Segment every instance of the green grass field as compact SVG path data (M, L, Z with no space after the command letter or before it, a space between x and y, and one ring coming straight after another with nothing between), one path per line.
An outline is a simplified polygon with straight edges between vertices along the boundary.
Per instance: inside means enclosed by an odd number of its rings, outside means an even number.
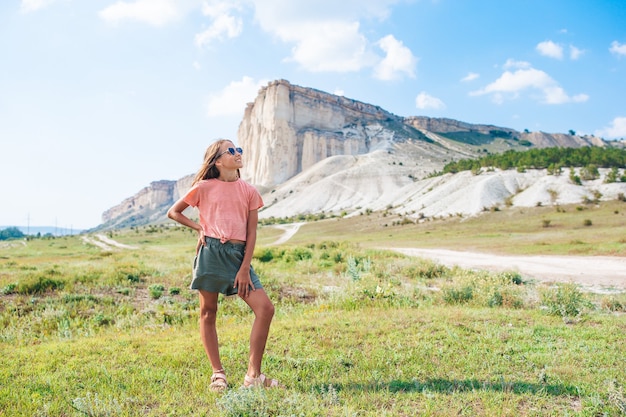
M243 302L235 297L221 299L218 326L222 355L231 388L221 395L208 391L211 369L198 337L198 295L188 289L196 234L178 227L143 227L109 233L110 238L140 248L103 250L83 242L79 236L0 243L0 416L518 416L626 416L626 294L590 294L571 284L548 286L525 280L515 272L491 273L451 268L381 249L396 246L434 247L525 254L546 253L626 256L626 203L609 202L596 206L501 210L470 219L450 218L409 225L386 213L306 223L288 244L273 246L281 232L270 226L261 226L253 263L277 309L264 362L264 371L287 387L279 390L247 390L240 388L247 365L247 346L252 316Z

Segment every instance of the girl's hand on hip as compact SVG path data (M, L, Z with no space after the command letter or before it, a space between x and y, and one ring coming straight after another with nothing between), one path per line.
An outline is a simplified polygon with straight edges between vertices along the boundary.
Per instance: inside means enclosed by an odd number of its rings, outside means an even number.
M198 235L198 240L196 248L196 254L197 254L202 246L206 244L205 238L204 231L201 227L201 229L197 231Z

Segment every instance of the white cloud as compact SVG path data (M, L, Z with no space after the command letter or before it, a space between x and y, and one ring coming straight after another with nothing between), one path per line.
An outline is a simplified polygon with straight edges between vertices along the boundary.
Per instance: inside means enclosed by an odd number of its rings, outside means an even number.
M415 76L415 68L417 63L417 59L412 53L410 49L405 46L392 35L388 35L378 41L377 45L386 53L386 57L375 66L374 73L375 78L383 80L391 80L399 78L401 73L404 73L413 79Z
M236 37L241 33L243 24L240 18L236 18L228 15L223 15L214 19L210 27L206 30L196 35L195 40L196 45L200 47L210 44L214 39L222 40L225 35L228 38L232 38Z
M207 115L211 117L230 116L242 116L246 107L246 104L253 101L256 97L260 88L268 84L267 80L254 81L251 77L244 76L241 81L234 81L220 91L209 96Z
M20 0L20 11L24 13L34 12L42 9L54 3L59 0Z
M444 109L446 106L444 102L440 99L432 96L422 91L417 95L416 100L416 107L423 110L426 109L436 109L434 110Z
M381 64L376 73L383 77L395 76L395 71L410 72L410 64L399 60L406 60L407 52L388 45L387 58L382 58L372 51L373 45L361 31L360 26L361 19L385 19L390 15L389 7L400 0L344 0L340 2L332 0L251 0L255 6L255 19L263 30L275 36L281 41L292 45L291 55L285 60L295 62L305 70L315 72L352 72ZM400 57L393 57L396 52L400 52Z
M572 60L576 60L580 58L584 52L584 50L582 50L572 45L570 45L570 59Z
M517 69L532 68L531 64L525 61L517 61L512 59L508 59L505 63L503 67L505 69L515 68Z
M390 6L402 0L343 0L339 2L335 0L249 0L255 7L255 17L264 30L271 32L290 22L316 22L328 20L335 20L354 21L363 18L382 20L388 19L390 12Z
M626 56L626 44L621 44L617 41L613 41L609 50L612 53L619 56Z
M467 82L472 81L479 78L480 76L480 75L476 73L470 72L465 77L460 80L463 82Z
M309 71L316 72L330 71L341 72L357 71L365 67L373 65L377 58L367 49L368 43L364 36L359 31L359 22L325 21L310 23L294 23L292 27L282 26L280 36L285 41L295 43L291 57L285 60L297 62L303 68Z
M610 126L600 130L596 131L595 135L605 138L610 139L626 138L626 117L617 117L612 121Z
M227 2L205 3L202 10L204 15L211 19L211 24L207 29L195 36L195 44L200 47L208 45L215 40L222 40L225 38L235 38L241 34L243 26L242 19L231 14L232 9L240 10L239 5L235 2Z
M162 26L178 19L182 16L183 12L180 2L173 0L137 0L133 2L119 1L107 7L99 12L99 16L104 20L111 23L116 23L126 20L134 20L150 24L154 26Z
M587 101L589 97L585 94L580 94L570 97L558 83L543 71L529 67L515 70L514 72L506 70L496 81L489 84L482 89L469 93L473 96L486 95L492 95L493 100L497 103L501 103L507 98L513 99L518 98L521 92L528 90L539 92L539 101L548 104L562 104L572 102L582 102Z
M551 41L545 41L540 43L536 47L537 51L542 55L557 59L563 59L563 47Z

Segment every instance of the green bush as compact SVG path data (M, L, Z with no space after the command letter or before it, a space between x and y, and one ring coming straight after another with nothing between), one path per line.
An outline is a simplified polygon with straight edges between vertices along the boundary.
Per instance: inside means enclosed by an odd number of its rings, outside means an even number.
M270 248L263 248L263 249L254 254L254 259L258 260L260 262L269 262L273 260L274 258L274 253L272 249Z
M57 280L51 278L39 276L33 279L28 280L19 283L16 292L20 294L26 294L30 295L37 294L42 294L48 291L53 291L58 289L62 289L65 285L65 281Z
M150 293L151 298L156 299L160 298L165 290L164 286L160 284L153 284L148 287L149 295Z
M493 290L488 299L487 304L490 307L502 307L519 309L524 307L524 302L515 289L509 288L504 287Z
M549 289L542 294L542 304L546 307L549 314L563 317L564 318L576 318L581 316L585 310L591 307L591 303L587 300L585 296L575 284L560 284L555 288Z
M468 285L459 288L450 287L443 289L443 297L444 301L448 304L463 304L468 302L472 300L474 296L474 290L472 286Z
M125 283L139 283L148 274L144 271L137 265L131 264L123 264L115 266L114 277L116 283L124 284Z
M441 278L446 276L450 274L450 269L444 265L440 264L430 261L424 261L416 265L412 265L403 269L402 274L407 277L416 279L419 278L424 278L428 279Z
M609 311L614 312L626 312L626 294L620 294L622 295L617 295L602 299L601 307Z
M12 283L8 284L0 290L0 293L4 295L8 295L14 293L15 293L18 287L18 283Z
M313 257L313 253L310 249L298 247L287 250L282 258L287 262L298 262L298 261L311 259Z

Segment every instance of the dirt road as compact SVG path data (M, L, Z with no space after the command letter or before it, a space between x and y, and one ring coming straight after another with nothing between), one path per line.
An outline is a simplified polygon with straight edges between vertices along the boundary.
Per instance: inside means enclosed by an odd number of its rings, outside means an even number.
M612 289L626 290L626 258L622 257L592 256L528 256L500 255L439 249L399 248L395 250L404 254L430 259L447 266L457 266L467 269L476 269L500 272L505 271L515 271L519 273L525 278L532 278L547 282L573 282L595 291L604 291Z
M626 257L590 256L533 256L497 255L486 253L467 252L442 249L393 248L397 251L406 255L426 258L450 267L457 266L465 269L484 270L497 272L510 271L515 271L527 279L535 279L545 282L552 282L575 283L595 292L605 292L626 291ZM303 223L295 223L275 226L286 231L274 244L279 244L288 241L299 229Z

